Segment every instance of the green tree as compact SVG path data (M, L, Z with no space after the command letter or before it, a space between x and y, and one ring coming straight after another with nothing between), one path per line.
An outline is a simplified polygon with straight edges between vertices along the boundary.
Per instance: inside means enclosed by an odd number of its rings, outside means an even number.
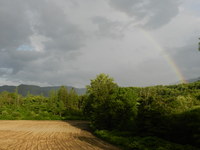
M57 107L56 103L58 100L57 92L53 90L49 92L51 93L50 94L48 106L49 109L55 116L56 112L56 105Z
M91 80L91 82L89 86L87 86L87 93L91 95L94 99L98 99L98 102L103 102L110 98L111 95L115 92L118 87L119 86L115 83L113 78L109 77L109 75L103 74L104 73L97 75L96 79Z
M58 91L57 95L58 97L58 101L63 101L64 104L66 104L67 100L68 92L65 86L61 86Z
M110 109L112 112L112 119L113 127L122 130L133 130L133 126L135 125L135 120L137 115L138 109L138 104L139 106L138 99L138 94L133 89L129 88L119 88L117 92L116 100L115 98L112 104L113 104L112 109Z
M85 114L90 118L94 127L100 129L108 129L110 130L115 129L124 130L128 130L133 127L134 123L137 113L137 104L138 106L137 99L137 95L135 91L133 89L129 88L119 88L112 78L107 75L103 74L99 74L101 75L97 75L96 79L92 80L91 79L91 83L87 88L87 92L88 96L84 110Z
M62 117L63 114L66 108L65 107L63 101L60 101L57 103L59 116Z
M77 93L76 92L74 88L72 88L69 92L68 96L67 107L69 110L76 109L78 109L78 100L79 98Z
M87 87L87 93L88 97L86 103L85 102L84 113L85 113L87 117L89 117L92 122L93 125L97 128L109 128L109 118L107 114L109 106L108 108L108 105L109 101L116 97L116 90L118 89L118 85L114 82L114 79L105 74L99 74L95 79L91 80L90 86L89 84Z

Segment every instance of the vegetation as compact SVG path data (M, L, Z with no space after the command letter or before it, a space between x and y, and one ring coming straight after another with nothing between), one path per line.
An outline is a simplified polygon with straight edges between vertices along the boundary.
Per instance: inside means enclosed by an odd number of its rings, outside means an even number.
M24 97L19 94L17 88L14 93L10 93L5 91L1 93L0 94L0 119L4 120L9 119L14 120L12 119L25 120L54 120L75 119L83 119L82 110L83 104L81 103L82 99L82 97L77 95L77 94L73 88L69 91L63 86L62 86L56 91L51 91L49 97L45 97L41 95L36 96L29 94L28 94Z
M133 122L135 117L136 117L137 109L136 93L131 90L126 90L122 88L119 88L116 83L114 83L112 78L111 78L107 75L103 74L99 74L95 80L91 80L91 85L87 87L88 91L88 97L85 106L84 110L85 114L89 117L91 121L93 126L98 129L109 129L107 130L116 129L122 130L125 128L130 128L132 123Z
M0 119L20 119L48 120L83 119L87 119L91 121L91 127L93 128L96 135L112 143L120 146L125 149L148 150L198 150L200 147L200 81L192 83L166 86L155 86L142 88L130 87L119 87L114 81L114 79L105 74L99 74L87 87L87 94L79 96L74 89L68 90L62 85L58 90L50 92L49 97L45 97L41 95L37 96L29 94L23 96L18 93L18 89L11 93L5 91L0 93Z
M141 88L132 88L134 87L126 88L118 87L116 83L108 75L100 74L93 81L92 79L89 87L88 85L87 99L84 111L87 116L91 121L93 127L97 135L111 142L122 146L126 149L167 149L196 149L189 146L182 146L174 144L175 143L191 145L195 147L200 147L200 82L168 86L157 86ZM148 141L150 141L157 145L157 147L149 145ZM112 133L127 133L120 136Z
M123 148L127 150L197 150L199 149L189 145L183 145L167 141L157 137L153 136L131 136L126 133L113 131L101 130L96 130L95 133L97 136L113 144L117 145L123 149Z

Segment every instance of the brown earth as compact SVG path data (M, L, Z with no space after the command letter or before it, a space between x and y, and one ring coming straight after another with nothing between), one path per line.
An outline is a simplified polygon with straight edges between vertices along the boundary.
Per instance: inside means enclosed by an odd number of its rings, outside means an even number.
M89 132L87 131L88 127L88 123L84 121L66 121L68 122L60 121L24 121L22 120L18 121L0 121L0 150L119 150L119 148L113 146L101 140L94 136Z

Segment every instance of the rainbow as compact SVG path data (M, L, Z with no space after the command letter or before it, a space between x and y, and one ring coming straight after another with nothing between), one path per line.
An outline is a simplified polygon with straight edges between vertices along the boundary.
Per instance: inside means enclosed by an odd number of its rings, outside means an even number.
M161 45L156 41L154 37L150 35L150 33L141 28L139 28L140 30L146 38L150 41L157 51L159 51L168 63L172 68L175 73L179 79L180 81L180 83L187 83L187 81L186 81L184 76L181 72L181 71L175 62L171 57Z

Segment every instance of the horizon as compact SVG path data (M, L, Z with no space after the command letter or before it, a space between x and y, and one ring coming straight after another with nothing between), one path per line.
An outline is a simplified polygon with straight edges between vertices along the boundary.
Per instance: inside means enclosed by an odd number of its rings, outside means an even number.
M131 86L123 86L119 85L119 87L146 87L157 86L161 86L159 85L163 86L174 85L182 84L186 84L191 83L190 80L196 80L191 82L195 82L200 81L200 79L199 81L200 77L195 77L197 78L191 78L184 81L186 82L178 81L174 83L164 84L158 84L143 86L133 86L135 85ZM7 86L14 86L18 87L23 85L27 86L31 86L46 87L59 87L63 86L68 87L80 89L85 89L87 85L86 85L83 87L77 87L70 85L45 85L47 86L33 84L20 83L22 84L13 85L9 84L11 85L3 84L5 85L0 85L0 87Z

